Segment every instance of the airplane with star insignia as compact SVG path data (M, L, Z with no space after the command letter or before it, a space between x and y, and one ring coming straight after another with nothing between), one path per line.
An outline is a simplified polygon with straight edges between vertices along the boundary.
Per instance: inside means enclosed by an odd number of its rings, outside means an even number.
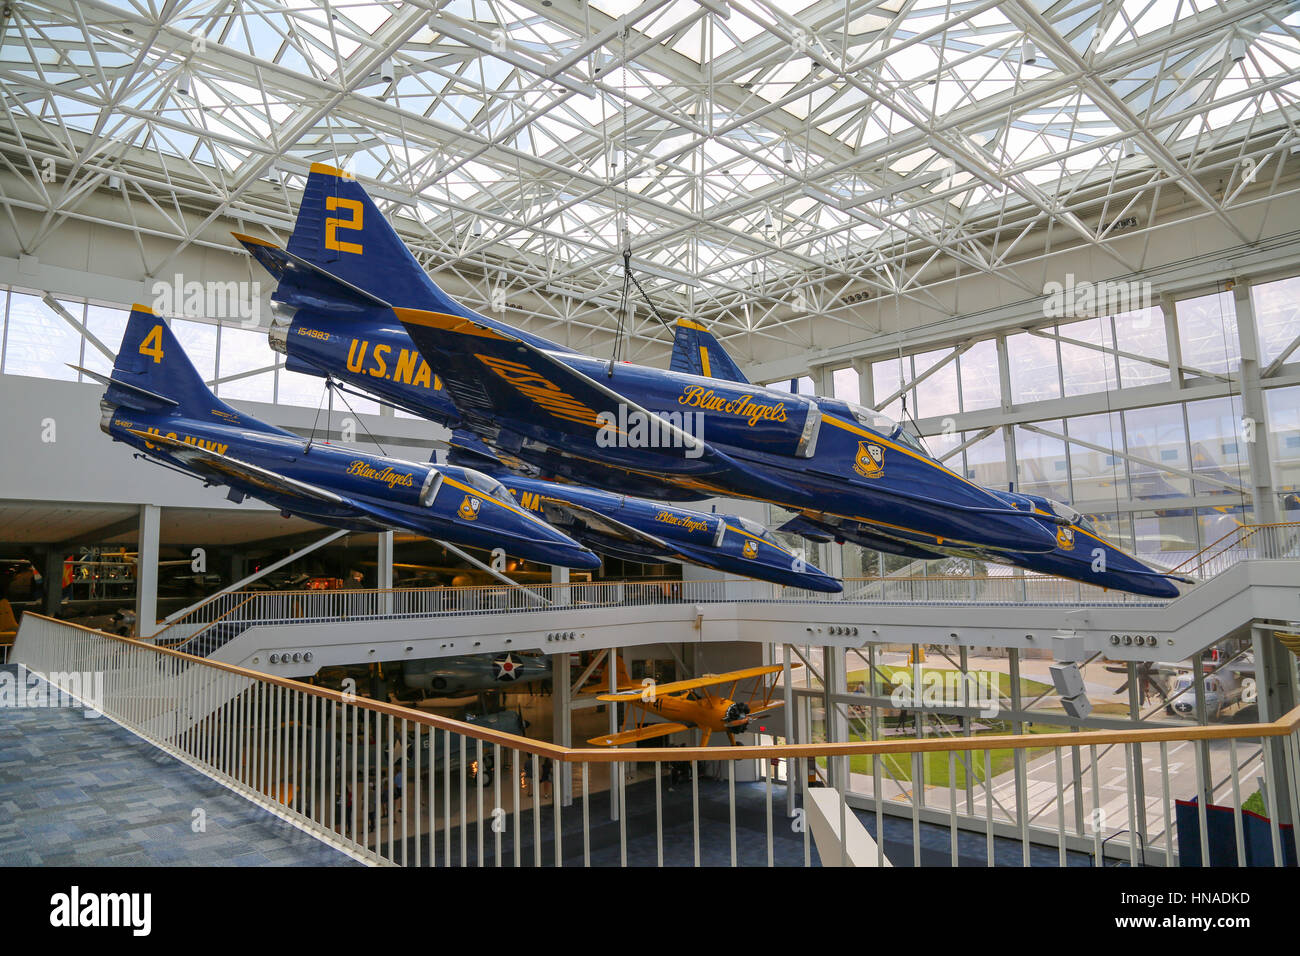
M590 738L587 742L594 746L618 746L667 736L694 728L701 730L700 746L707 746L712 733L726 733L732 745L737 745L736 735L748 732L755 719L784 705L784 700L773 700L776 684L767 678L782 672L782 664L741 669L720 674L656 685L652 683L626 692L599 695L597 700L626 705L622 731ZM737 693L738 686L752 680L753 684L748 694ZM724 685L728 685L725 691L713 692Z

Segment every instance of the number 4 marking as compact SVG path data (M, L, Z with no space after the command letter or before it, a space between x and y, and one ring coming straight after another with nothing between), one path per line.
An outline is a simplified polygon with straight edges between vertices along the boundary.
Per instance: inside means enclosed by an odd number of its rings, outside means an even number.
M160 325L155 325L146 336L139 347L140 354L152 357L155 364L161 363L164 356L162 345L162 330Z

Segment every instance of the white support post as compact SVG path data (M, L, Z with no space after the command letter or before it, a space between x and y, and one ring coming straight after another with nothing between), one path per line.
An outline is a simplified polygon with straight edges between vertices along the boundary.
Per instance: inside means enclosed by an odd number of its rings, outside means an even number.
M553 734L555 742L562 747L572 747L572 696L569 683L570 669L570 653L552 654L552 702ZM553 781L553 800L559 800L562 806L571 806L573 801L572 765L566 762L561 764L559 778ZM588 764L584 766L584 772L592 765ZM534 780L534 787L538 786L538 782Z
M158 631L157 598L161 509L159 505L146 504L140 506L136 574L136 636L141 639L151 638Z
M391 591L393 587L394 573L393 565L394 555L394 534L391 530L378 534L377 551L377 569L376 586L381 592L381 605L382 613L392 615L394 608L394 597Z
M823 699L825 714L825 730L827 742L847 742L847 722L841 706L835 702L835 697L846 693L844 649L832 646L823 646ZM828 758L827 767L832 787L847 791L847 773L849 765L847 758Z
M1268 436L1267 408L1261 388L1258 336L1249 285L1243 282L1235 285L1233 290L1241 357L1240 378L1241 418L1239 434L1245 446L1250 468L1255 524L1273 524L1279 520L1278 498L1273 485Z
M609 764L610 819L616 822L619 818L620 796L622 784L623 765L614 763ZM606 658L607 689L610 694L618 693L618 648L610 648ZM618 733L619 729L618 718L619 705L611 700L608 704L608 715L609 731L611 735Z

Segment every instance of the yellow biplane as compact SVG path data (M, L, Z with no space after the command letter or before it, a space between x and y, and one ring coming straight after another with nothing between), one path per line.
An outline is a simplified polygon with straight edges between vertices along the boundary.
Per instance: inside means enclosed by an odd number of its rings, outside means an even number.
M775 684L764 679L782 671L781 664L743 669L721 674L657 685L650 683L635 690L598 695L600 701L625 703L624 730L591 738L587 742L596 746L616 746L669 735L697 726L702 732L701 746L707 746L712 732L726 733L732 744L736 744L735 735L746 732L752 719L784 705L784 700L772 700ZM736 688L740 683L753 678L755 683L747 699L737 699ZM732 685L725 694L713 694L709 689L726 684ZM663 722L646 722L651 715L662 718Z

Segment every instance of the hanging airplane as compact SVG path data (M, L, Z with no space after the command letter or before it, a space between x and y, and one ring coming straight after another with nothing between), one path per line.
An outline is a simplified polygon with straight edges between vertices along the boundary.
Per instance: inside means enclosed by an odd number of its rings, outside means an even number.
M401 663L402 682L407 688L424 691L428 696L447 697L492 691L503 691L551 678L552 670L551 658L542 655L508 652L494 655L467 655L406 661Z
M784 705L784 700L772 700L776 682L769 684L764 678L782 672L782 664L742 669L721 674L657 685L650 685L625 692L598 695L598 700L626 704L622 731L591 738L587 743L597 746L617 746L667 736L695 727L702 731L701 746L707 746L712 732L726 733L732 746L736 744L736 735L747 732L751 721ZM735 689L741 682L754 678L755 683L746 699L739 699ZM731 685L726 692L715 694L710 689L725 684ZM662 722L647 721L650 716L662 718Z
M1161 573L1130 559L1092 534L1074 509L1050 500L986 489L946 468L898 423L862 405L826 397L794 395L749 384L712 338L703 350L684 346L668 371L589 357L468 309L435 286L355 179L320 163L311 168L299 215L286 250L250 236L236 236L278 282L271 340L291 369L333 376L454 429L471 430L501 457L523 463L543 479L559 479L654 499L695 500L716 495L764 500L805 515L810 532L847 540L888 542L917 554L993 554L1020 565L1026 556L1055 554L1053 574L1087 569L1087 582L1173 597L1178 589ZM1082 566L1072 553L1079 538L1092 545Z
M501 481L521 506L538 514L550 524L597 552L647 564L661 561L684 562L793 587L825 593L840 593L844 585L785 546L768 528L743 516L698 511L671 504L523 476L511 472L484 443L467 431L455 431L451 440L447 461L479 469Z
M599 567L598 556L518 505L499 482L469 468L415 463L308 440L240 413L211 394L166 323L146 306L133 307L111 376L78 369L108 387L101 402L101 429L111 437L141 450L144 456L215 485L229 486L228 498L237 503L251 496L279 508L283 513L354 531L402 530L471 547L496 549L530 560L582 569Z

